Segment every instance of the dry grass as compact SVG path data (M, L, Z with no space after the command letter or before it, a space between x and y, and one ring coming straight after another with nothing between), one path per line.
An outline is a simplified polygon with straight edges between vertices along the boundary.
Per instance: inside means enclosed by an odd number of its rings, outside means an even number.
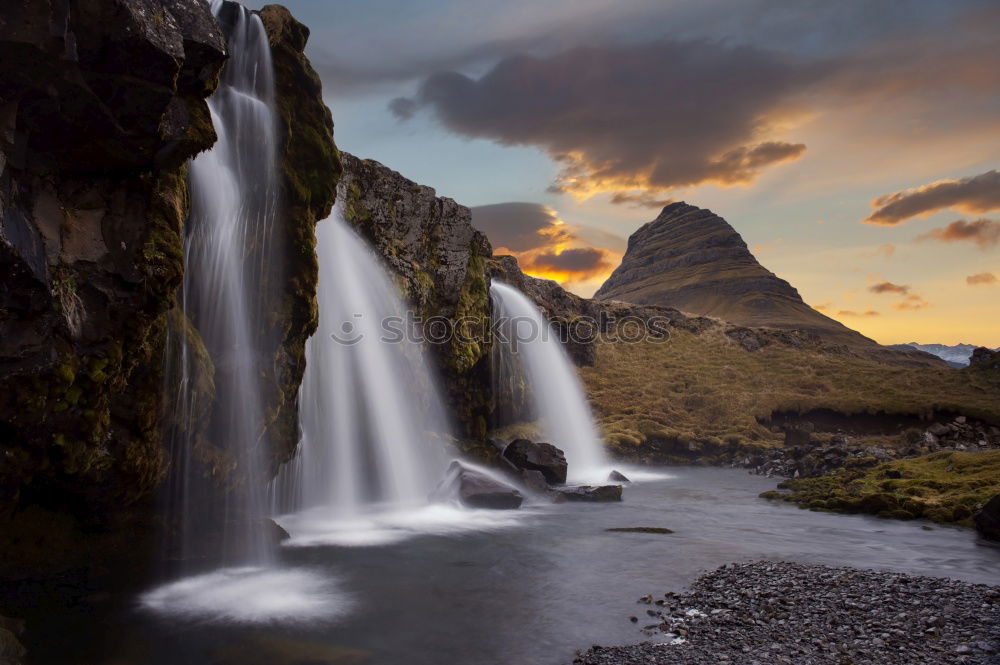
M702 442L733 444L776 445L782 437L758 422L778 411L801 413L820 407L847 414L878 413L930 416L936 410L952 411L993 423L1000 423L1000 376L982 371L901 367L849 356L773 343L756 352L748 352L716 328L699 333L674 328L671 339L664 343L600 344L595 365L581 370L591 400L609 445L619 454L627 457L641 454L649 441Z

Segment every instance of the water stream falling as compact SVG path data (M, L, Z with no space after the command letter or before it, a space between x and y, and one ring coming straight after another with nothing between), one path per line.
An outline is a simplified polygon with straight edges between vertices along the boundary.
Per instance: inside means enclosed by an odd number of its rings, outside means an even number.
M197 156L190 164L191 209L185 246L186 267L182 303L185 314L194 323L215 366L216 402L208 432L210 439L228 447L236 459L238 474L247 480L227 494L225 529L223 537L224 558L231 563L268 563L271 549L263 537L263 530L252 525L253 518L265 515L262 492L258 491L262 457L266 452L260 384L264 323L260 307L260 291L274 269L269 243L277 207L276 128L273 75L269 45L261 19L241 6L214 1L211 7L226 31L230 57L223 70L218 90L207 100L218 139L212 149Z
M444 451L450 432L423 350L409 328L405 308L388 273L363 240L343 220L338 206L331 218L317 225L319 268L318 300L320 316L318 330L306 345L307 368L299 396L301 441L299 453L275 483L275 511L300 513L280 520L294 535L303 537L303 531L327 530L359 524L376 513L426 506L428 494L442 478L447 462Z
M522 380L528 383L526 393L530 395L532 416L539 420L544 439L562 449L567 458L569 481L599 482L606 479L608 468L603 445L580 380L557 336L534 303L518 290L506 284L493 281L490 288L494 319L501 321L500 334L494 341L494 377L498 382L512 385Z
M186 227L185 258L186 268L181 301L183 312L200 335L204 349L187 334L175 341L179 412L173 416L183 424L171 447L175 472L171 480L171 505L182 521L181 556L186 561L193 551L215 558L219 553L227 567L206 572L184 567L181 572L192 576L175 579L142 595L140 605L148 610L177 617L234 623L320 620L338 616L352 607L350 598L338 589L334 575L278 565L276 549L263 520L267 514L264 460L268 452L261 380L272 370L274 348L264 294L281 282L281 239L275 228L278 193L273 71L267 35L259 17L236 3L213 0L212 9L227 36L229 56L217 91L207 100L218 139L212 149L196 157L190 164L191 211ZM215 510L218 494L209 490L191 458L199 443L199 420L207 416L197 389L199 356L207 353L214 367L215 401L204 433L212 443L226 448L235 461L231 485L225 493L221 553L202 542L214 530L191 526Z

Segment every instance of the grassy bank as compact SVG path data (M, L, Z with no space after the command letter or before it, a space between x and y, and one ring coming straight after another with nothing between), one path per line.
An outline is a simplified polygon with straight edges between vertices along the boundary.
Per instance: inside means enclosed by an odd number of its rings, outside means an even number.
M929 418L935 411L950 411L996 424L1000 422L1000 378L996 372L906 367L881 363L870 359L777 343L750 353L724 334L720 326L700 332L675 329L666 343L599 344L595 365L581 370L597 418L612 449L623 457L642 458L655 446L694 451L722 446L767 446L779 444L784 436L758 421L778 412L802 413L823 407L848 415L881 413ZM889 439L873 437L872 444L893 445L901 438L896 434Z
M979 452L961 452L943 451L920 457L893 461L863 470L841 470L830 475L812 478L786 480L778 486L789 491L769 491L760 495L766 498L790 501L809 509L857 513L867 513L902 519L924 518L939 522L971 526L971 519L976 507L1000 492L1000 450Z

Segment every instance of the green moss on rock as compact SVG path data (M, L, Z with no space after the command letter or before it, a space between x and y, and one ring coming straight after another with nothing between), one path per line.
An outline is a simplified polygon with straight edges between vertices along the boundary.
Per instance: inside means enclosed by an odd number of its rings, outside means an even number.
M764 498L794 502L805 508L852 513L864 513L899 519L923 518L935 521L971 526L971 518L978 506L1000 492L1000 450L978 452L943 451L916 458L897 460L866 468L842 469L830 475L784 481L778 486L788 491L771 491L760 494Z

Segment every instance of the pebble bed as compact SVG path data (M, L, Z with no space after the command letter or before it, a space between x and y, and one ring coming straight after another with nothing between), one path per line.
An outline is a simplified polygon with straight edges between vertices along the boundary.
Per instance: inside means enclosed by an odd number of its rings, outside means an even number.
M1000 587L887 572L781 562L762 561L727 565L701 576L686 593L641 597L636 615L625 619L634 621L651 640L637 645L609 647L595 646L573 660L576 665L774 665L928 665L981 664L1000 665Z

